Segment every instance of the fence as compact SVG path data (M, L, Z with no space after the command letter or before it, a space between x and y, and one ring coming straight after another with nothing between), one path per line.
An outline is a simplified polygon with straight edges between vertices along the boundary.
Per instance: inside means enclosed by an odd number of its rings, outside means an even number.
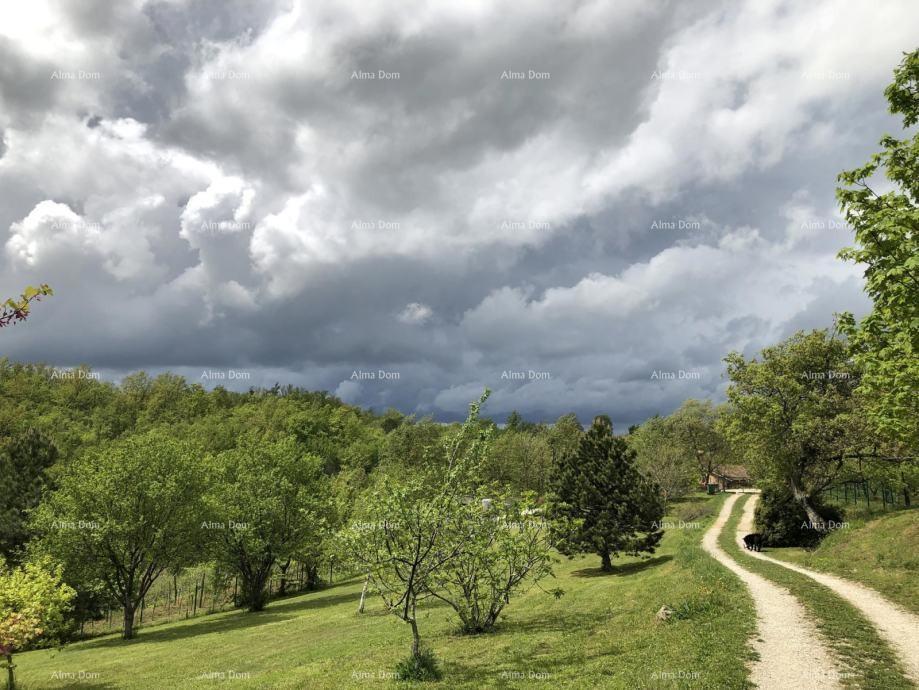
M911 505L909 497L909 491L904 492L903 489L893 489L888 485L875 482L874 484L868 480L853 480L835 484L822 492L822 496L831 497L838 503L851 503L858 504L860 499L870 509L873 501L876 505L880 504L883 509L890 508L894 509L900 506L905 507Z
M240 583L238 576L220 574L213 566L199 567L184 570L178 575L164 574L154 584L135 613L135 625L168 622L239 608ZM292 561L286 571L275 570L268 582L269 598L299 593L307 591L309 587L308 569L305 563ZM85 638L119 631L122 627L122 612L119 607L107 608L101 619L83 622L80 629L80 636ZM333 562L327 562L328 569L320 568L319 579L327 575L329 585L333 580Z

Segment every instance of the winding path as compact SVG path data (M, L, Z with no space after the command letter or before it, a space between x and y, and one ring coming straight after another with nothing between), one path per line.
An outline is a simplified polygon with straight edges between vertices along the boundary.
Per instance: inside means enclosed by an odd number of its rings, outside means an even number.
M718 538L739 495L729 496L715 522L703 537L703 548L744 582L753 597L757 614L757 629L758 637L753 646L759 657L751 666L751 680L762 690L819 690L840 688L839 672L815 625L806 615L803 606L789 592L766 579L741 567L718 546Z
M809 577L832 590L859 610L872 623L879 633L893 648L902 662L909 678L919 684L919 617L895 605L870 588L839 577L815 571L770 557L762 553L750 552L755 557L784 567ZM753 531L754 511L759 495L755 495L746 502L738 529L737 539L742 547L742 535Z

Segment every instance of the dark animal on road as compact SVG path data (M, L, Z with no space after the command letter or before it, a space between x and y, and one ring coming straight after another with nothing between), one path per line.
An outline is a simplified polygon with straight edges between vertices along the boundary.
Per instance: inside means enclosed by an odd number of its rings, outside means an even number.
M751 533L743 537L744 544L746 549L756 551L761 551L764 540L764 536L759 533Z

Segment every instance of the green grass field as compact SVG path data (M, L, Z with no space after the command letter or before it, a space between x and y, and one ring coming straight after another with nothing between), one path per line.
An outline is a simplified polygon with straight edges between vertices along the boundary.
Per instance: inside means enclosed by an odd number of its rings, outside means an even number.
M773 557L795 563L812 569L835 574L860 582L874 589L909 610L919 614L919 508L878 515L867 521L862 517L847 517L848 527L831 533L814 551L797 548L774 549L769 552Z
M512 602L498 632L475 637L456 635L452 613L444 606L428 605L420 622L424 642L436 651L445 673L440 688L506 688L539 686L555 688L747 688L745 661L755 619L752 601L739 581L700 550L700 540L724 497L710 498L696 497L675 507L669 519L678 525L668 531L657 554L649 560L618 559L616 574L600 574L597 556L561 561L556 568L557 580L544 583L547 589L560 586L567 593L559 600L535 588ZM355 579L321 591L274 602L259 615L234 611L141 629L138 638L127 643L111 635L71 645L61 651L37 651L15 656L22 688L102 687L107 688L203 688L221 685L249 688L332 688L411 687L391 678L395 662L409 653L409 627L383 611L378 599L372 599L364 615L355 613L362 581ZM670 622L658 622L654 616L663 603L676 610Z
M892 690L914 688L913 684L907 679L894 651L878 634L872 624L855 608L828 588L808 577L778 565L760 560L748 554L736 541L736 533L743 506L750 497L741 497L735 504L730 518L719 538L719 545L741 566L764 577L785 588L803 604L833 653L842 664L839 679L842 686L870 690ZM775 553L775 549L764 549L770 556Z

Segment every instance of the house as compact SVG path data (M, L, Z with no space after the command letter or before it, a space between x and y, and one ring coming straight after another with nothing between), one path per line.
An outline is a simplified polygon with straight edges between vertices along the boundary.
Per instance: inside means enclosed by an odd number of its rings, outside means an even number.
M745 467L738 465L722 465L713 469L710 473L706 482L709 493L752 486L752 482L749 474Z

